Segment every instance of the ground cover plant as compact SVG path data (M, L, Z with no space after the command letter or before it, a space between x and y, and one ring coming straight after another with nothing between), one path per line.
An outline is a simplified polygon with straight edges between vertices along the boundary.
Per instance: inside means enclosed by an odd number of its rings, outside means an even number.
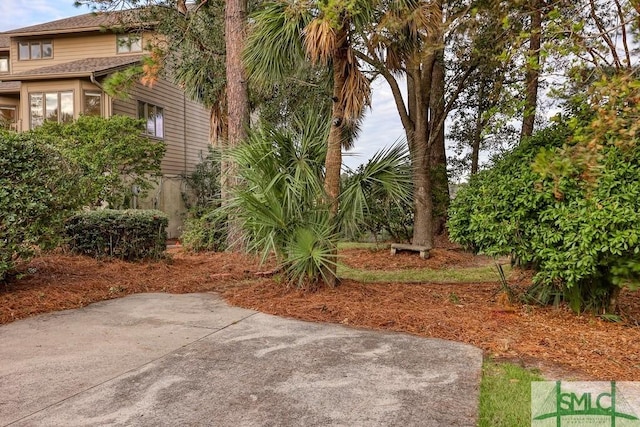
M498 361L509 360L517 364L540 368L544 374L554 378L571 379L636 380L640 375L640 293L623 290L620 299L622 321L615 323L588 314L576 315L565 305L558 308L507 302L500 294L501 286L498 280L481 283L404 283L400 281L381 283L363 283L345 279L337 288L324 287L313 293L289 287L276 276L269 276L274 264L260 265L257 259L244 255L229 253L194 254L171 248L169 258L158 262L130 263L55 253L41 256L20 268L25 276L0 288L0 324L40 313L80 307L96 301L143 292L218 292L232 304L277 315L312 321L334 322L352 326L411 333L419 336L449 339L476 345ZM422 261L416 254L404 253L391 257L387 248L361 248L348 245L338 253L354 269L364 270L372 265L385 266L402 273L416 269L443 270L494 262L453 248L434 252L431 258ZM515 270L509 278L509 285L520 294L531 284L531 274Z

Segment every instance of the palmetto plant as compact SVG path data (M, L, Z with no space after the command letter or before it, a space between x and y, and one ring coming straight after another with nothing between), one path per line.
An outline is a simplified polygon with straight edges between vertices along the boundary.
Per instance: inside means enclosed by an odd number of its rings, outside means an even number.
M307 110L294 119L291 129L280 129L264 124L251 132L247 143L229 153L239 165L243 185L236 193L229 207L244 229L250 250L262 253L265 258L274 254L288 282L300 287L314 288L322 283L335 283L335 250L340 226L356 228L368 211L367 188L376 185L388 198L399 200L408 198L411 185L408 171L406 150L395 146L376 156L361 170L358 177L350 180L341 195L341 209L335 217L331 215L323 185L325 177L324 161L327 149L326 140L330 124L322 117Z
M331 118L326 118L330 123L326 140L326 151L322 184L324 190L322 202L328 210L329 223L335 225L338 212L343 145L349 142L348 131L361 118L364 107L369 103L370 92L369 81L360 69L359 62L352 47L360 31L370 23L375 13L376 1L366 0L310 0L306 1L290 0L277 0L264 5L253 17L245 53L245 63L250 79L256 83L265 82L269 83L287 78L305 60L318 67L326 67L330 72L333 86ZM335 266L329 264L325 279L331 283L335 277Z

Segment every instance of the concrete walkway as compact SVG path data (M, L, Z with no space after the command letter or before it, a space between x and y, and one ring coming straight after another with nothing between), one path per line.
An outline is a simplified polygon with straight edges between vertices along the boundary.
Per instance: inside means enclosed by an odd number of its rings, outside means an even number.
M475 426L482 355L480 349L460 343L285 319L229 306L214 294L141 294L94 304L85 308L37 316L0 327L0 425L23 426L405 426Z

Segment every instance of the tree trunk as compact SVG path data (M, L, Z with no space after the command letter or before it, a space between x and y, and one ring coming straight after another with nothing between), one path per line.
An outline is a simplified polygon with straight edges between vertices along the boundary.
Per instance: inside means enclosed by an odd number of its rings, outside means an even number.
M226 77L227 81L226 91L227 103L228 133L227 148L237 147L246 137L246 126L248 126L249 115L247 83L242 59L242 55L246 34L247 12L247 0L227 0L225 10ZM223 203L229 200L231 190L237 186L239 181L237 164L225 160L222 165L221 188ZM241 226L233 217L228 220L228 232L227 243L230 250L235 251L241 251L244 247L244 241Z
M447 214L450 198L448 184L445 138L445 127L441 126L437 133L431 135L430 164L434 208L433 229L434 234L441 234L444 230L447 218ZM431 80L430 113L430 125L432 129L446 115L445 108L445 86L444 57L444 51L440 50L437 54L437 58L434 64Z
M526 137L530 137L533 133L537 108L538 89L540 70L539 71L542 24L542 4L541 0L530 0L531 12L531 33L529 43L528 58L526 68L525 82L526 84L526 94L520 140L521 141Z
M471 164L471 175L478 173L479 163L479 153L482 140L483 115L484 111L483 110L485 90L485 82L482 81L479 88L477 96L478 96L478 101L476 115L477 113L472 143Z
M414 111L410 113L413 120L413 138L410 145L410 152L413 178L414 200L414 225L412 241L413 245L421 245L432 248L434 232L433 228L433 192L431 171L430 116L429 112L433 70L435 55L434 53L428 59L419 64L413 64L408 67L408 73L411 73L415 94Z
M333 93L332 120L327 143L327 150L325 162L325 174L324 187L329 207L330 221L334 222L338 213L340 189L340 178L342 162L342 145L344 133L344 107L343 90L347 77L344 73L348 59L347 35L345 29L340 29L337 34L338 46L333 57ZM337 284L337 266L333 264L325 272L326 284L332 287ZM332 248L334 263L337 261L337 248Z
M417 245L422 245L433 249L433 196L430 166L430 155L427 142L425 137L426 133L417 130L415 136L414 144L415 148L412 154L412 167L414 198L414 223L412 244Z
M606 310L606 313L613 314L617 313L618 309L618 299L621 291L620 287L614 284L611 284Z

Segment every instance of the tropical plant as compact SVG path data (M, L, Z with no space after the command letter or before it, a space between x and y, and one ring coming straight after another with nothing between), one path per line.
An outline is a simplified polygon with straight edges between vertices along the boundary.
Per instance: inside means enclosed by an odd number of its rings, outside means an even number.
M0 135L0 283L14 272L15 264L18 260L27 260L38 246L45 249L56 245L60 239L63 220L68 213L81 205L83 182L79 169L73 162L66 159L59 150L46 144L44 140L36 135L26 133L18 134L2 131Z
M397 241L409 241L411 237L413 220L411 201L411 167L406 154L406 142L398 141L388 149L377 152L368 162L360 166L354 171L349 171L347 178L343 181L344 190L341 198L350 200L349 206L356 208L352 210L342 210L358 216L343 221L342 229L346 236L358 236L364 231L370 232L374 239L384 236ZM354 201L359 205L353 206Z
M361 117L365 106L369 103L369 81L361 71L351 44L357 37L357 32L365 27L371 20L375 11L376 2L359 0L346 2L337 0L315 1L305 3L289 0L280 0L265 5L254 14L244 56L250 78L255 82L271 82L283 80L308 59L312 64L330 68L333 81L332 98L333 102L327 144L323 182L325 204L329 211L329 223L334 223L332 234L337 231L335 218L338 214L342 160L342 146L350 141L348 131ZM327 263L330 273L325 274L325 279L332 281L335 277L335 262ZM335 248L330 248L335 258Z
M380 197L395 200L408 197L408 179L404 167L407 159L405 150L397 146L377 155L342 192L340 203L341 209L335 217L331 215L323 186L325 175L324 163L327 147L325 143L330 125L324 118L309 111L298 117L291 129L281 129L265 124L250 132L248 142L229 154L239 164L243 186L236 194L231 204L232 214L241 222L249 243L249 249L262 253L265 258L274 254L282 268L287 282L303 287L316 287L322 283L335 284L336 248L340 226L352 229L361 225L371 202L366 196L366 189L378 184Z

